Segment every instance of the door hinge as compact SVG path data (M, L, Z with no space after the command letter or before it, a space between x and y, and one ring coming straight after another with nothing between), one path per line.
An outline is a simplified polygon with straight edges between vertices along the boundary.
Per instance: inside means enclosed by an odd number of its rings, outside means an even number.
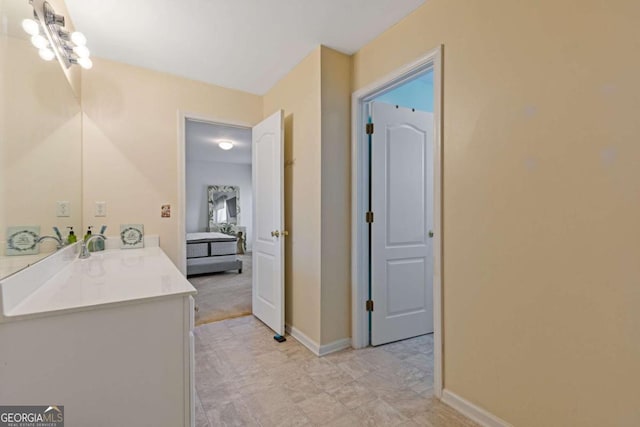
M369 135L373 134L374 132L374 124L372 123L367 123L366 126L366 134Z
M373 300L367 300L366 303L366 311L370 312L374 311L374 304Z
M369 224L374 222L374 215L372 211L368 211L367 213L366 211L366 223L370 223Z

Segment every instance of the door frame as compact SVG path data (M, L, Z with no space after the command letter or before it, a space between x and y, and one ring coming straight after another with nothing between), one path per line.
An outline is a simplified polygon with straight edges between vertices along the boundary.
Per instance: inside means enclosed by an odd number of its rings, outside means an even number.
M352 148L351 157L352 215L351 264L352 286L352 346L356 349L366 347L369 342L369 317L365 307L368 296L369 273L368 268L368 250L369 244L368 227L365 217L368 206L368 148L365 130L369 102L375 97L396 87L430 69L434 71L434 236L433 240L434 256L433 281L434 343L434 395L441 399L443 386L442 359L443 350L442 305L443 236L442 217L442 70L443 45L441 45L425 54L415 61L399 68L371 84L352 93Z
M186 244L186 121L189 120L230 127L248 129L252 129L252 125L248 123L217 118L178 110L178 134L177 159L178 195L177 226L177 236L179 244L178 258L178 268L182 274L186 277L187 273L187 268L186 259L187 255Z

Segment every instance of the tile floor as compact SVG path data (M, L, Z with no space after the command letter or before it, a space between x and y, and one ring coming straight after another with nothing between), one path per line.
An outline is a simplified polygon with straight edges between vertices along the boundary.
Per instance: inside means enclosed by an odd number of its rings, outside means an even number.
M271 331L253 317L249 316L199 326L195 328L196 360L196 427L238 426L394 426L469 427L477 425L432 397L432 336L424 336L375 348L347 350L318 358L290 336L285 343L279 344L273 340Z

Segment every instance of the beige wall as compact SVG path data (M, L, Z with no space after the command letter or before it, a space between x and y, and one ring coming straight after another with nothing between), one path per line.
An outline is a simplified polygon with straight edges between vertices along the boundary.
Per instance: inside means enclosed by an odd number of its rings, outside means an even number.
M286 323L304 334L319 345L328 344L350 336L350 272L349 223L350 219L349 156L351 57L321 46L311 53L264 96L264 118L280 108L285 111L285 225L290 232L285 251L285 279Z
M92 70L83 74L82 84L83 130L83 220L85 225L108 225L107 234L117 234L121 223L144 223L146 234L159 234L161 245L174 262L178 264L178 226L183 219L179 218L177 164L178 142L178 110L217 119L254 124L262 119L262 101L261 97L106 60L96 59ZM107 218L94 218L94 205L96 201L107 201ZM160 206L166 203L172 204L172 218L160 218Z
M351 313L350 298L351 292L350 279L350 133L351 57L322 46L321 51L321 133L322 137L321 154L321 279L321 344L328 344L351 336L350 321Z
M321 254L321 100L321 49L317 48L271 89L264 97L264 105L263 116L267 117L280 109L284 110L285 124L285 225L290 234L286 241L285 252L285 317L286 323L297 329L316 342L320 343Z
M630 1L583 1L432 0L354 55L354 89L361 88L442 43L444 47L444 387L518 426L639 426L638 387L640 380L640 242L640 172L640 131L639 38L640 2Z

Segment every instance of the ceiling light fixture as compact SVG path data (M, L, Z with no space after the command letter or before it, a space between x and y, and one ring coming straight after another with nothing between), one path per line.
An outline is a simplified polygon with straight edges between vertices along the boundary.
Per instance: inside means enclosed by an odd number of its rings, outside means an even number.
M38 49L40 57L44 60L49 61L54 59L57 55L67 68L75 64L80 65L82 68L89 69L93 66L90 56L90 52L86 45L86 37L80 32L70 32L65 29L65 16L56 14L52 6L46 1L37 1L29 0L30 3L34 9L34 19L26 19L22 21L22 27L26 33L30 35L32 44Z
M83 45L79 45L72 48L73 52L77 55L78 58L87 58L90 56L90 52L88 48Z
M70 39L73 43L79 46L85 46L87 42L87 40L83 33L76 31L71 34Z
M22 22L22 27L26 33L32 36L39 34L40 30L40 23L33 19L24 19Z
M48 46L49 44L48 40L43 36L39 34L37 34L31 37L31 41L32 45L38 49L42 49Z
M219 147L224 150L231 150L234 146L233 142L226 140L222 141L221 140L218 144Z
M75 63L76 63L85 69L91 69L93 65L93 63L91 59L87 57L81 57L77 59Z
M42 59L46 61L50 61L54 59L55 58L55 54L50 48L46 47L39 49L39 55Z

